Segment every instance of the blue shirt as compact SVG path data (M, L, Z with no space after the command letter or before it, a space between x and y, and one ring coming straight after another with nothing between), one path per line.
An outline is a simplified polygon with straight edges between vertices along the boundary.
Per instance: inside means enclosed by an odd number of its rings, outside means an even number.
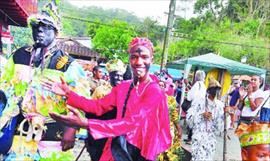
M235 106L237 102L237 101L240 97L239 88L236 88L236 89L232 91L229 95L231 96L231 99L229 105L231 106Z

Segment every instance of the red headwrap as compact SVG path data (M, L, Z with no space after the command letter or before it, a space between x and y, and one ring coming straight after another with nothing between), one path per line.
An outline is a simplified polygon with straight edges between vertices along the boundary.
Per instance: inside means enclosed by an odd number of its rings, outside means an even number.
M154 52L154 50L152 42L147 38L135 37L137 38L133 38L131 42L130 41L128 51L129 53L133 52L133 48L139 45L142 46L146 47L151 53L152 55Z

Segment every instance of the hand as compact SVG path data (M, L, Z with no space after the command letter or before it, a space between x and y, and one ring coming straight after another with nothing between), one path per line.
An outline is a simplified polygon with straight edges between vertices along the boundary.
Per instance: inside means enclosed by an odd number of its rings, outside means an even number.
M62 123L67 126L69 126L75 128L83 128L87 129L88 127L88 119L80 117L80 113L73 108L71 107L67 108L70 110L70 114L66 115L61 115L56 113L50 112L49 114L51 117L52 118L56 121Z
M202 114L205 119L210 121L212 118L212 113L210 112L205 112Z
M246 93L245 89L242 85L239 89L239 93L241 98L243 99Z
M253 91L253 88L251 83L250 83L247 88L247 92L249 96Z
M61 96L67 96L70 92L70 90L67 84L63 79L64 78L60 77L61 83L57 82L54 81L48 78L43 80L42 81L42 85L45 89L54 93Z
M228 106L224 108L224 112L231 113L229 114L233 113L233 111L237 108L230 106Z
M188 82L188 79L184 79L183 83L184 82L187 86Z
M72 128L67 128L64 133L63 137L61 141L62 151L66 151L74 147L75 143L75 139L76 129Z
M232 110L232 107L230 106L228 106L224 108L224 112L228 112Z

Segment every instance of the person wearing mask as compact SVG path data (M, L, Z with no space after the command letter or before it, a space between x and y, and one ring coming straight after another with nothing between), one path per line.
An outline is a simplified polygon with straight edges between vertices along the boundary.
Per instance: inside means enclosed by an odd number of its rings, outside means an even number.
M117 115L116 119L110 120L105 120L87 119L79 117L78 112L75 111L74 108L70 108L74 115L61 115L51 112L50 116L57 121L73 127L80 127L88 129L90 134L96 139L110 137L114 137L111 146L110 152L103 152L100 160L123 160L127 159L136 161L151 160L155 160L158 154L163 152L170 147L171 143L169 116L167 100L166 95L159 86L157 77L149 73L149 68L153 61L154 50L151 41L146 38L137 38L132 39L129 45L129 61L133 75L133 80L124 81L112 89L111 93L105 96L104 98L96 100L88 99L79 96L68 87L64 81L60 83L47 80L44 81L44 88L51 90L53 92L66 97L67 99L67 104L87 112L91 112L97 115L101 115L114 107L117 107ZM123 140L126 140L126 150L122 151L125 155L119 154L120 147L116 148L115 139L119 138L120 135Z
M205 76L205 72L201 70L197 70L195 74L195 78L194 79L195 83L194 84L188 92L187 95L187 100L191 102L191 106L193 101L194 103L196 99L201 99L205 97L206 93L206 88L204 84ZM192 128L188 128L188 138L183 140L186 141L187 144L190 144L192 139Z
M88 97L87 86L81 85L87 82L85 74L82 67L67 53L58 48L56 41L56 37L60 30L60 18L58 14L57 4L53 1L45 6L40 13L30 16L28 20L29 26L31 27L34 44L30 46L24 46L15 51L9 59L6 67L0 81L1 88L7 97L7 103L0 119L0 130L11 125L9 122L14 118L18 118L17 121L20 124L18 130L19 134L26 133L26 137L14 136L14 148L22 146L21 142L24 140L35 143L40 152L41 153L37 153L36 150L27 151L24 146L25 152L30 154L26 157L38 159L36 157L47 158L51 158L55 152L59 156L65 153L61 153L62 149L65 150L70 141L65 134L65 127L49 118L49 111L54 111L58 113L65 113L67 112L64 98L57 96L53 93L42 88L40 80L43 78L47 78L53 80L59 80L60 76L67 82L74 91L78 91L82 95ZM20 155L20 159L18 154L16 160L24 160L24 156ZM24 123L28 123L29 126L24 127ZM16 158L8 158L12 160Z
M92 99L100 99L104 97L111 92L112 88L120 84L123 80L123 75L125 72L126 68L123 62L122 61L118 59L113 59L115 60L111 60L106 63L106 69L109 73L110 80L110 84L105 84L101 85L96 88L92 95ZM103 151L108 151L109 148L110 150L110 145L111 139L105 138L95 140L90 133L88 133L88 137L85 142L88 153L89 152L92 161L99 161ZM116 118L117 110L115 106L113 109L107 112L100 116L95 115L97 114L91 113L86 113L86 118L91 119L107 120L114 119Z
M187 122L189 127L193 130L192 141L192 161L205 160L213 160L216 148L216 144L217 142L216 137L223 129L224 125L223 120L224 111L223 109L224 105L221 101L216 98L219 91L220 91L221 87L218 81L213 78L209 78L209 84L207 90L207 95L204 97L200 97L200 99L196 99L193 101L191 106L187 113Z

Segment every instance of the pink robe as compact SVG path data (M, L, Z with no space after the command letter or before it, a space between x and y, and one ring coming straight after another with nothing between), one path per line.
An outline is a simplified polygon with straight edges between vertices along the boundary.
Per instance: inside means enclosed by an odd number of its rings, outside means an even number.
M117 108L117 118L112 120L103 120L89 119L89 130L92 136L96 139L125 135L128 142L137 147L141 150L141 155L149 160L154 160L158 154L169 148L171 144L171 140L168 108L167 99L164 92L161 90L156 81L152 81L147 87L147 83L140 84L137 92L135 88L132 89L130 95L127 105L126 113L124 118L121 118L122 110L123 106L131 81L126 81L112 89L112 92L103 98L98 100L92 100L79 96L75 93L71 92L68 97L67 103L72 106L80 109L84 111L93 113L97 115L101 115L116 106ZM109 153L104 151L104 153L109 158ZM111 149L107 147L106 150ZM104 156L100 157L104 159Z

